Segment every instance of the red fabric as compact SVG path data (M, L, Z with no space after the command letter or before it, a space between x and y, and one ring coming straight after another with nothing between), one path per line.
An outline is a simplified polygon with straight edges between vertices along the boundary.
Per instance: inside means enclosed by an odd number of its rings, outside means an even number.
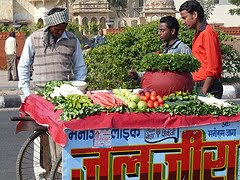
M142 89L149 89L154 90L158 93L157 94L161 96L168 95L177 91L187 91L191 92L193 88L193 80L191 74L186 72L181 72L183 73L177 72L165 71L163 72L145 72L143 76L141 82Z
M224 122L232 122L240 120L240 113L235 116L228 117L222 116L215 118L209 115L207 116L183 116L177 115L171 116L166 113L122 113L124 114L116 113L102 113L98 115L91 116L77 120L73 120L66 122L59 120L59 117L62 111L58 110L59 111L54 112L54 107L52 103L44 99L40 96L34 95L30 95L21 106L20 110L30 115L38 124L43 125L47 125L49 132L52 137L54 141L62 146L65 146L67 139L64 129L68 128L72 130L90 130L107 128L132 129L137 128L141 129L150 128L175 128L197 126L203 125L214 124Z
M193 73L193 77L194 81L198 81L205 80L207 76L208 77L214 77L217 79L221 78L222 68L222 61L220 45L217 33L216 33L210 25L207 25L205 29L206 30L201 31L197 34L195 36L193 40L192 49L192 54L200 61L201 65L201 66L198 70L198 71Z

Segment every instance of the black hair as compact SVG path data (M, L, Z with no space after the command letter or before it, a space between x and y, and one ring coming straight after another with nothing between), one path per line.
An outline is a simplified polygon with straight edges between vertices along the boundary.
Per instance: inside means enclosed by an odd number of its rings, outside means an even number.
M52 8L47 14L47 15L51 15L57 12L60 12L65 10L65 8Z
M189 0L185 2L180 6L179 10L180 12L184 10L186 10L188 13L193 14L193 12L197 12L198 16L198 20L201 22L203 21L204 17L204 12L203 8L199 2L195 0Z
M165 16L160 19L160 23L166 23L167 27L170 29L175 29L175 31L174 35L176 35L177 37L179 29L179 25L178 21L175 17L171 16Z
M15 39L15 32L10 32L9 35L10 37L14 37Z

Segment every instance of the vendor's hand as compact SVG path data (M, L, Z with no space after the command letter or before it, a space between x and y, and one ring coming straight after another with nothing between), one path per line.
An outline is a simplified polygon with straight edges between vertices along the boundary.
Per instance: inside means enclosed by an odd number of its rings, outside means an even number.
M208 92L208 87L204 86L206 87L203 86L202 88L202 92L205 96Z
M135 80L139 79L138 78L138 75L136 71L132 69L129 71L129 76L130 76Z
M213 83L213 82L215 78L213 77L207 77L202 88L202 92L203 94L207 94L209 90L209 89Z

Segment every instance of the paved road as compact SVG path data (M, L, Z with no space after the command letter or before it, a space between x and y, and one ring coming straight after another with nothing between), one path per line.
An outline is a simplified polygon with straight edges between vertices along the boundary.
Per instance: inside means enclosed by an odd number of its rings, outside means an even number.
M0 129L1 127L0 134L0 180L16 180L15 171L15 165L17 157L18 151L20 150L21 146L23 143L27 138L29 136L29 132L22 132L18 134L15 134L15 132L16 122L11 122L10 119L11 116L15 116L19 115L17 109L0 109Z

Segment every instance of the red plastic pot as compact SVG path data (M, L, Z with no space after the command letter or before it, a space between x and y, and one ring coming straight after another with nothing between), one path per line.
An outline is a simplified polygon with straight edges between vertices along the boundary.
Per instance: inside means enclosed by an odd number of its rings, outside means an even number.
M175 92L176 91L187 91L191 92L193 89L194 84L193 79L191 73L187 72L179 72L165 71L161 71L163 72L157 71L159 72L145 72L143 76L141 82L142 89L147 89L156 91L158 95L165 96L163 95L168 95Z

